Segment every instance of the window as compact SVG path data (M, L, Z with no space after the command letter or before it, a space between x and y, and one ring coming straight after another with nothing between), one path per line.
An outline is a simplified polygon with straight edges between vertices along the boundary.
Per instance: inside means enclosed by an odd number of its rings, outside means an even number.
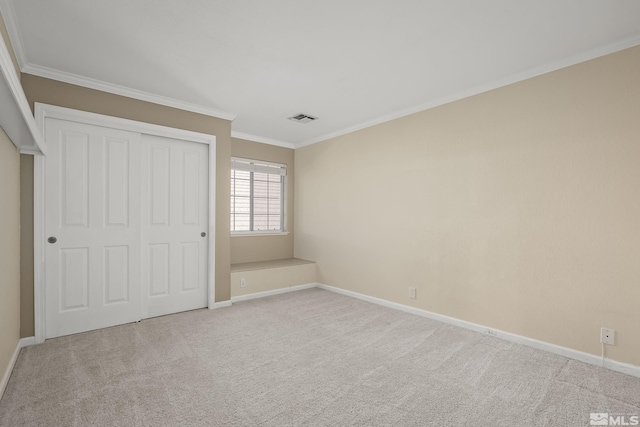
M242 234L280 232L285 232L285 201L286 165L239 158L232 158L231 167L231 233Z

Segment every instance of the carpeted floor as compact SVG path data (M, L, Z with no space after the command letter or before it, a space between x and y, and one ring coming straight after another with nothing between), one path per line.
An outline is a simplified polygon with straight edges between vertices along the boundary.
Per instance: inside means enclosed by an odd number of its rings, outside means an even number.
M640 379L607 370L434 321L318 289L311 289L240 303L217 311L199 310L52 340L22 350L0 406L0 426L354 426L588 426L591 411L640 415Z

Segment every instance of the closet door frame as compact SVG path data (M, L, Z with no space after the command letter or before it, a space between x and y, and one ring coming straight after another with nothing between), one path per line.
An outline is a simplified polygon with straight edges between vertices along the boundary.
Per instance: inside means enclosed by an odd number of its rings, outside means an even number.
M42 135L45 134L46 119L51 118L87 124L164 137L209 145L209 169L208 173L209 189L208 244L207 300L209 309L216 308L215 295L215 211L216 137L212 135L168 127L93 113L40 103L35 103L35 116L37 125ZM35 343L44 343L46 326L45 305L45 246L46 240L44 224L45 214L44 192L45 184L45 163L43 155L34 155L34 311Z

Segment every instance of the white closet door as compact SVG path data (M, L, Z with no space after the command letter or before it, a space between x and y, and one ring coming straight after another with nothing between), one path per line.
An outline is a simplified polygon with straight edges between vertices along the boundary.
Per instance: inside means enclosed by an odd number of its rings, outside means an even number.
M144 160L142 166L142 254L143 317L153 317L207 306L208 237L208 168L208 145L155 136L142 135L142 155Z
M141 134L47 118L45 125L45 135L49 151L45 159L45 232L49 242L45 246L45 287L46 337L50 338L139 320L141 312L140 231L140 177L139 173Z

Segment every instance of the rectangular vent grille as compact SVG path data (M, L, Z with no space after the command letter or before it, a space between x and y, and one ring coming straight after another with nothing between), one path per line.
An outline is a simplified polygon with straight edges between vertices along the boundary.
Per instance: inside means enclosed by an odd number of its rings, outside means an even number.
M301 113L298 114L290 117L287 119L300 123L308 123L317 120L317 117L316 117Z

